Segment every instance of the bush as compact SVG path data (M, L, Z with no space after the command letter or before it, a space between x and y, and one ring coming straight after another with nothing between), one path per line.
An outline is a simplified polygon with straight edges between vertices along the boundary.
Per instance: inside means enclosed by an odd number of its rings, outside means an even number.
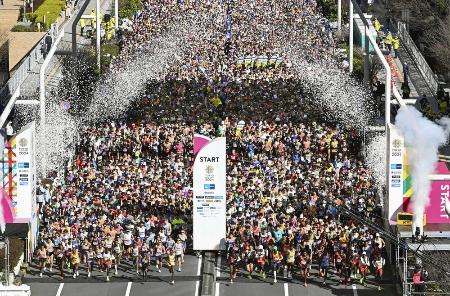
M65 6L65 1L63 0L45 0L34 13L35 17L34 20L35 23L38 22L43 24L44 28L45 29L49 29L52 23L54 23L60 15ZM44 21L44 15L45 17L45 24Z
M136 12L142 9L142 4L140 0L119 0L119 18L127 18L131 19L135 12Z
M325 17L331 21L336 21L337 19L337 4L335 0L321 0L320 3L322 7L322 11Z
M12 272L12 269L18 264L20 257L24 251L25 245L25 243L23 239L14 238L10 238L9 240L10 256L10 272ZM1 249L0 252L0 270L3 270L5 266L5 249Z
M119 53L120 50L118 45L113 43L109 44L102 44L101 49L101 63L102 73L106 72L105 71L109 66L113 58L117 57Z
M38 30L37 26L34 25L30 26L19 25L15 25L11 30L13 32L37 32Z

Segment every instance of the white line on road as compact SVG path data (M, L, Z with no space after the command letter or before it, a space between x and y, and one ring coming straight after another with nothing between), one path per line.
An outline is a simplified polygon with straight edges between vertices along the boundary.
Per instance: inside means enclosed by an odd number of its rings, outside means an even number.
M217 275L215 276L220 277L221 271L221 256L220 253L217 261Z
M352 284L353 294L354 296L358 296L357 291L356 285L354 284Z
M215 290L215 296L219 296L220 283L216 283Z
M125 294L125 296L129 296L130 294L132 283L133 282L128 282Z
M198 280L197 279L195 288L195 292L194 296L199 296L199 289L200 281Z
M199 257L198 260L197 275L198 276L200 276L202 263L202 257Z
M64 283L60 283L59 287L57 291L56 296L60 296L63 289Z
M289 296L288 283L284 283L284 296Z

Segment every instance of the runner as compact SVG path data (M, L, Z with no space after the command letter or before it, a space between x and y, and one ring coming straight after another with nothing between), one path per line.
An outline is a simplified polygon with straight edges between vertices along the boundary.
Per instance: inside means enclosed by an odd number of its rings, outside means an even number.
M60 276L60 280L63 280L64 276L64 270L65 260L66 260L64 252L61 248L62 247L56 246L55 249L56 262L59 270Z
M49 267L49 271L52 272L52 269L54 261L54 244L50 238L49 238L46 243L45 245L47 252L48 257L47 262ZM45 267L44 268L45 270Z
M276 283L277 283L277 273L278 269L282 266L283 255L281 253L278 249L277 246L273 246L272 257L272 262L273 278L274 276L273 282Z
M385 262L385 260L381 255L377 255L377 256L373 262L373 266L375 267L375 276L378 282L378 290L381 290L381 284Z
M310 256L305 250L300 256L298 261L299 265L300 273L301 275L304 279L304 286L307 287L307 280L310 274L310 265L311 259L310 261Z
M285 268L287 272L287 277L288 279L292 279L293 269L295 264L296 254L296 250L293 244L290 244L289 247L288 252L287 250L286 266Z
M169 271L171 274L172 279L171 283L173 286L174 282L174 272L176 259L176 255L174 253L172 248L169 248L168 250L167 257L166 259Z
M252 245L249 246L249 247L245 249L243 256L242 256L246 271L249 273L248 276L249 279L252 279L252 274L254 269L255 253L255 252Z
M157 241L154 248L154 253L153 251L156 261L156 266L158 270L156 270L160 273L161 273L162 263L162 257L164 253L165 255L165 249L161 241L159 241L161 240Z
M139 274L139 264L141 255L140 253L140 249L137 241L133 247L132 248L133 267L134 265L136 272L136 274Z
M80 275L78 270L80 262L81 262L80 255L77 248L75 248L71 254L70 260L72 271L73 269L73 278L75 278Z
M117 239L114 244L114 256L115 258L114 262L115 270L115 275L119 274L118 273L118 266L120 265L122 256L121 240L119 239Z
M237 274L237 269L238 257L236 253L232 247L230 254L229 252L228 257L228 264L230 272L230 283L233 284L233 278L234 280Z
M181 268L183 260L184 248L182 240L179 238L178 237L177 241L174 246L175 254L178 267L177 271L180 272L181 272Z
M260 277L261 276L264 280L266 277L266 256L265 251L263 245L259 245L258 248L258 250L256 256L256 265L259 270Z
M319 275L324 278L322 284L325 284L327 279L329 266L330 258L328 252L325 252L320 258L320 264Z
M86 256L87 257L87 261L88 277L89 279L91 276L91 274L93 270L93 266L94 266L96 262L95 255L96 255L91 245L88 250Z
M103 253L103 258L104 266L106 270L106 276L107 274L106 281L108 282L110 281L109 274L111 267L112 267L113 255L111 254L109 249L106 249L104 255Z
M362 255L359 262L359 269L361 276L360 280L360 284L367 286L366 279L369 269L370 265L370 261L365 251L362 254Z
M47 250L45 247L45 245L41 245L41 247L37 250L36 255L38 259L39 263L40 274L39 275L41 278L43 275L44 270L45 272L45 263L46 265L48 255L47 254Z
M141 257L141 265L142 271L143 281L145 281L147 277L148 271L149 266L151 265L150 254L148 251L147 253L143 253Z

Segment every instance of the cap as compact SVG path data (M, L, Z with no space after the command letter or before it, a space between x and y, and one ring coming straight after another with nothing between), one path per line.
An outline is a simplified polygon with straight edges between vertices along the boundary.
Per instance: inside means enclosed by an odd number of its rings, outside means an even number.
M259 245L258 248L259 250L263 250L263 246L261 245Z

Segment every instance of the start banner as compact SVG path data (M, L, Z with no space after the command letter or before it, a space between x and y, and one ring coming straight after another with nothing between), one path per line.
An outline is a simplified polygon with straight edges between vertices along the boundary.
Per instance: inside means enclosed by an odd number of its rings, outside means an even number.
M193 169L193 246L194 250L225 250L226 226L226 138L222 137L211 139L202 135L194 134L194 153L195 159Z

